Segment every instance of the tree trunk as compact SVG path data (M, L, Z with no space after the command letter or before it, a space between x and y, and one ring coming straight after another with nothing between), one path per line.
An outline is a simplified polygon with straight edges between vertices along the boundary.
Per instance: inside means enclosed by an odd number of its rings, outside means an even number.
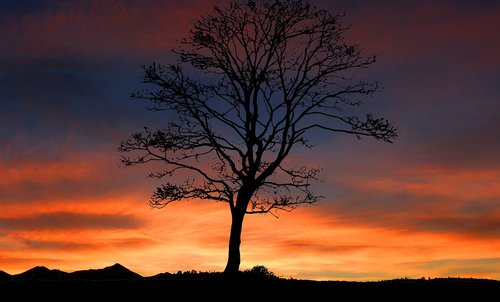
M232 217L232 221L229 242L228 259L226 267L224 273L229 274L234 274L238 272L241 260L240 255L240 248L242 227L243 221L245 214L246 208L243 210L236 208L231 211Z

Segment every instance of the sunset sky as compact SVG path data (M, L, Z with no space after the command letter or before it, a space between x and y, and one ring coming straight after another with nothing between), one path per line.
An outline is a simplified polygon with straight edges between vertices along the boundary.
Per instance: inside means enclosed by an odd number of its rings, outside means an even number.
M313 137L314 150L298 150L290 156L290 161L313 163L322 167L322 181L314 189L326 197L320 203L280 214L279 220L270 215L252 215L245 218L242 242L242 269L263 265L282 277L343 280L374 280L407 277L479 277L500 279L500 38L500 1L318 1L310 3L335 12L346 12L345 21L353 24L346 39L360 44L367 54L376 54L379 61L363 73L368 79L377 80L384 89L367 103L371 111L392 121L400 131L395 144L340 135L317 135ZM150 166L120 168L118 148L121 140L145 126L158 127L168 120L164 113L145 110L147 104L129 98L130 93L143 87L141 64L175 62L169 50L188 32L194 19L227 1L201 0L142 1L86 0L65 1L47 0L1 1L0 6L0 269L14 275L39 264L68 271L108 266L117 262L145 276L181 270L222 271L226 263L230 216L228 205L205 201L187 201L169 205L161 210L149 208L148 199L158 182L147 178Z

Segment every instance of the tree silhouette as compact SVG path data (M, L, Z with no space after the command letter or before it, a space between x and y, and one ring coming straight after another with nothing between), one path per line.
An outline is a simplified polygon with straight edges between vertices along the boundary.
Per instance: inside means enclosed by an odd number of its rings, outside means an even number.
M275 213L279 210L289 211L302 204L313 204L321 197L311 193L310 186L318 174L318 169L299 165L285 160L296 145L312 148L306 137L312 131L341 132L359 137L368 136L388 142L396 137L396 130L386 119L376 118L370 114L363 118L358 117L353 109L362 104L361 97L375 93L379 85L354 78L355 72L375 62L375 56L363 56L359 46L345 42L344 33L350 28L341 23L342 16L318 9L301 0L258 0L252 1L234 1L224 8L215 7L211 14L197 20L187 38L181 40L173 51L178 57L176 64L165 66L154 64L143 67L145 74L143 82L154 88L132 94L132 98L152 100L151 110L171 112L166 128L155 130L145 128L122 142L119 151L132 154L121 157L124 165L129 166L151 162L162 162L162 169L149 175L154 178L172 177L175 173L183 182L168 182L158 187L150 199L151 206L161 208L172 202L185 199L205 199L228 203L232 218L226 273L238 272L240 263L240 243L243 220L246 214Z

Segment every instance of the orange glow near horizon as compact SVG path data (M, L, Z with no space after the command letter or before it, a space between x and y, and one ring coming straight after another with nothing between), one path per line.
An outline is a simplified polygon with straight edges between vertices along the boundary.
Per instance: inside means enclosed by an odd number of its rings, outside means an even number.
M406 277L477 277L499 279L500 265L497 260L500 241L449 234L437 234L422 232L408 232L385 228L345 224L334 216L321 216L321 209L317 207L284 214L278 219L268 216L248 216L245 221L242 246L242 269L249 268L255 265L265 265L280 276L326 280L375 280ZM153 210L131 201L128 205L135 208L134 212L145 224L133 229L105 229L27 230L11 234L2 240L2 269L10 273L19 273L35 265L43 265L68 271L102 267L118 262L143 275L147 276L166 271L174 272L181 270L220 271L224 268L229 227L229 216L225 205L209 204L196 202L172 205L163 210Z
M68 202L63 199L40 202L2 204L0 222L3 229L0 251L1 269L12 274L19 273L35 265L43 265L68 271L102 267L118 262L143 275L147 276L166 271L173 272L181 270L220 271L224 268L230 220L227 204L199 201L188 201L172 204L161 210L149 208L146 203L149 191L131 191L118 195L94 199L79 199L75 202ZM375 280L408 277L476 277L500 279L500 240L479 234L445 232L413 228L402 223L384 225L371 223L378 218L369 213L354 220L335 213L335 209L328 208L331 201L325 200L316 206L300 208L291 213L282 213L278 220L269 215L246 215L242 243L242 269L257 265L265 265L280 276L324 280ZM104 171L96 170L100 165L89 165L95 167L87 173L73 172L87 170L76 168L42 177L41 182L55 182L74 177L94 177ZM367 190L394 188L395 185L383 180L365 182ZM436 191L430 182L413 193L418 194L442 194L441 190ZM23 168L16 171L16 179L28 179L23 173L33 173L31 168ZM440 172L437 182L438 187L444 188L447 176ZM469 175L451 175L447 178L464 178L470 182ZM412 192L414 187L398 184L398 188ZM487 179L493 176L487 173L482 175ZM450 205L446 202L441 204L445 209ZM51 168L59 164L47 164Z

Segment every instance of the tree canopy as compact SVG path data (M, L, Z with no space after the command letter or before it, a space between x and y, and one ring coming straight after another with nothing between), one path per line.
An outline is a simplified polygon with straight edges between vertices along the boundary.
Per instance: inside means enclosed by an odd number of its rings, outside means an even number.
M356 109L363 104L364 98L378 91L378 84L357 77L357 73L376 61L375 56L365 56L358 45L345 41L345 33L351 27L343 23L343 16L319 9L302 0L258 0L252 1L233 1L226 7L215 7L211 14L198 19L187 37L179 42L173 53L177 55L178 61L171 65L152 64L144 67L144 82L151 88L132 94L134 98L151 101L151 110L169 111L168 120L164 128L153 130L146 128L123 141L119 151L129 154L121 159L126 166L155 162L163 163L163 168L149 175L155 178L168 178L167 182L159 186L151 197L150 204L154 207L162 207L177 200L197 198L229 203L234 223L236 214L240 227L232 231L241 233L241 224L245 214L274 213L278 210L290 211L299 205L317 202L320 197L312 192L310 185L318 177L319 168L285 160L298 145L313 148L307 139L312 131L334 132L354 135L359 138L366 136L391 143L396 136L396 129L385 119L369 114L360 117ZM239 236L237 236L238 246L238 267L239 263Z

